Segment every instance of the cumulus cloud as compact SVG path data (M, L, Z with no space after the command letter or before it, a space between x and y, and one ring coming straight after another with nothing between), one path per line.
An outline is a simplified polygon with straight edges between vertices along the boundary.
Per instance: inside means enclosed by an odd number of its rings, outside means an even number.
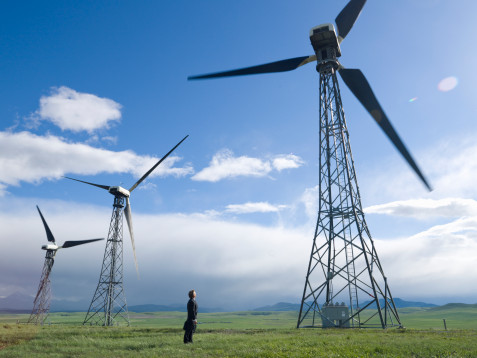
M149 156L140 156L129 150L117 152L93 147L80 143L70 143L61 137L51 136L40 136L27 132L12 133L0 132L0 190L8 185L17 185L22 181L32 183L40 182L41 180L58 178L66 174L94 175L102 172L115 173L130 173L137 177L141 176L160 159ZM166 176L171 175L179 177L193 173L193 169L189 164L182 167L173 167L181 158L177 156L169 156L150 176Z
M210 165L194 175L191 179L198 181L205 181L216 182L226 178L241 176L246 176L259 177L266 176L272 169L270 163L261 160L261 159L242 156L238 157L234 157L232 152L229 150L222 150L214 155L210 163Z
M301 158L297 156L292 154L287 154L289 155L280 155L276 157L272 160L272 164L274 168L278 171L281 171L285 169L293 169L298 168L304 164L304 162Z
M473 216L477 215L477 201L472 199L452 198L446 198L442 199L416 199L392 202L384 204L371 206L365 209L365 213L376 214L381 214L401 216L405 216L422 219L437 217L454 218L464 216Z
M193 176L192 179L198 181L204 181L217 182L221 180L240 176L257 177L263 177L268 175L274 169L278 171L290 168L298 168L304 163L299 157L291 154L287 155L279 155L270 160L249 157L245 156L235 157L232 151L224 149L214 155L208 167L204 168Z
M249 202L242 204L231 204L226 206L226 212L238 214L244 214L260 212L259 213L277 212L287 207L286 205L274 205L267 202Z
M69 130L75 132L86 131L91 133L100 128L107 128L111 122L116 122L120 120L121 116L121 105L113 100L106 98L102 98L92 94L85 93L81 93L67 87L62 86L58 88L52 88L51 95L40 97L40 107L35 114L42 120L47 120L52 122L63 130Z

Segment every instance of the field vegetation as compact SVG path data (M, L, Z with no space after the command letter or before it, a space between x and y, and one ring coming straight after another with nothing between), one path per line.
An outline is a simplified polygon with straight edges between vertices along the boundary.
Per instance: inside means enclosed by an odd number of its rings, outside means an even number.
M203 357L477 357L477 307L473 305L450 305L434 308L408 308L399 310L405 329L392 328L386 330L356 329L296 329L297 312L240 312L199 314L199 325L192 345L183 345L182 340L182 325L186 313L170 312L130 313L131 327L111 327L81 326L85 313L55 313L50 315L45 325L35 326L18 323L27 320L27 315L0 315L0 357L184 357L188 356ZM445 318L448 330L444 330L443 318Z

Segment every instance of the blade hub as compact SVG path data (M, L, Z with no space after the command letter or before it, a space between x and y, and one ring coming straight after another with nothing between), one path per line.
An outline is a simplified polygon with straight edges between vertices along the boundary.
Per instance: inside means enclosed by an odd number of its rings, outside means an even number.
M333 73L338 69L339 69L341 65L336 59L334 60L325 60L318 62L316 68L317 72L322 73Z

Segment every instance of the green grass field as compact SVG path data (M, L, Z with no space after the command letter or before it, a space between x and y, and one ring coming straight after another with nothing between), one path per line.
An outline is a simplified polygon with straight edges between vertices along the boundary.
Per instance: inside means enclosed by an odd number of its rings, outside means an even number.
M85 327L81 325L85 313L53 313L42 327L23 324L16 324L17 320L26 321L27 315L0 315L0 357L185 357L189 356L204 357L477 357L477 306L451 306L432 309L409 308L400 310L401 320L406 328L382 330L359 329L295 329L297 312L240 312L199 314L199 324L193 345L183 345L182 340L183 333L181 329L186 313L171 312L130 313L132 327ZM444 331L442 318L446 319L448 331Z

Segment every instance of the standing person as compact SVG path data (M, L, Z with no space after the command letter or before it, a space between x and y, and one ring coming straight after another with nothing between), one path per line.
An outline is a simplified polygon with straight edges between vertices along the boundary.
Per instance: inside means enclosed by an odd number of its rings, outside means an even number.
M189 343L193 343L193 334L195 331L197 323L198 306L195 299L196 295L195 289L188 292L189 300L187 306L187 310L188 314L186 322L184 324L184 331L185 329L184 338L184 342L185 344Z

